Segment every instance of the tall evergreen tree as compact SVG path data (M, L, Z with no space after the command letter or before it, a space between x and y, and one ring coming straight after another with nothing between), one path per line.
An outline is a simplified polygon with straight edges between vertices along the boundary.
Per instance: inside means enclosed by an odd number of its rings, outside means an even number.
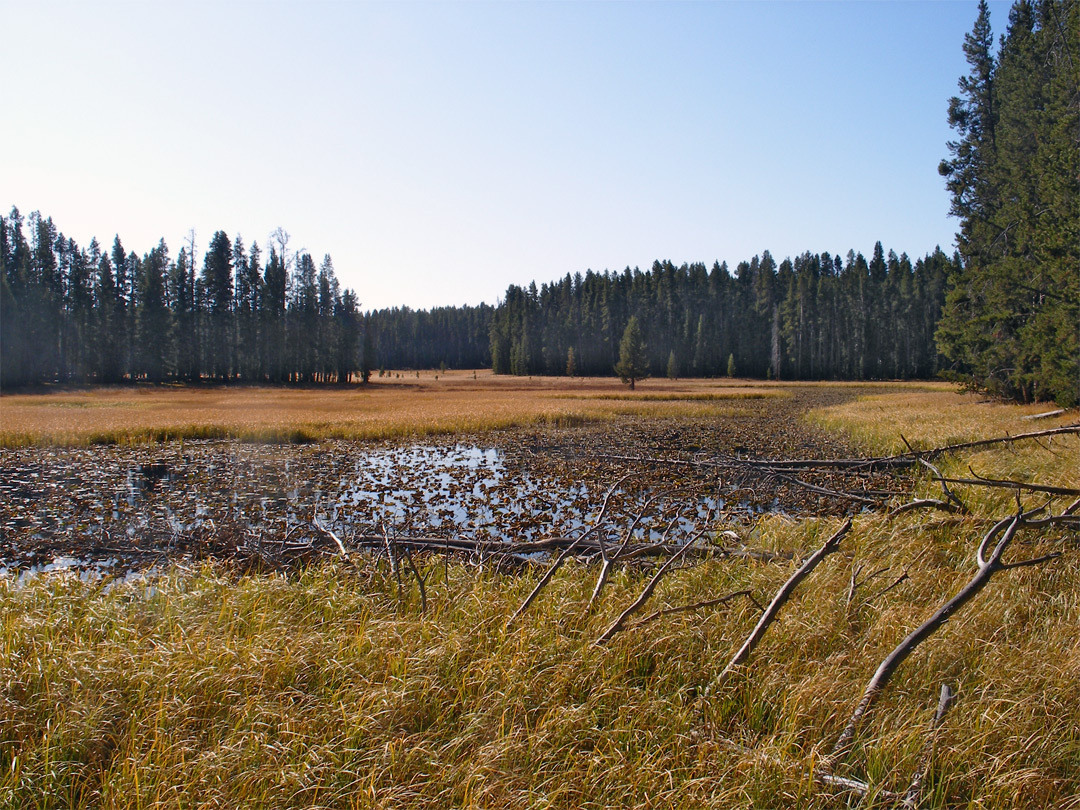
M634 391L636 381L643 380L649 376L649 366L642 334L636 317L632 316L628 321L622 336L619 347L619 360L613 369L623 382L629 384L630 388Z
M981 1L975 26L963 44L971 72L960 80L961 95L949 101L949 121L961 138L947 145L952 156L939 167L953 198L952 212L961 221L958 242L963 262L950 277L946 306L936 334L940 349L971 386L1023 400L1054 398L1066 405L1080 399L1080 342L1077 325L1080 314L1080 178L1080 76L1074 51L1080 38L1080 5L1072 0L1042 0L1037 7L1024 0L1013 5L999 55L993 54L987 5Z

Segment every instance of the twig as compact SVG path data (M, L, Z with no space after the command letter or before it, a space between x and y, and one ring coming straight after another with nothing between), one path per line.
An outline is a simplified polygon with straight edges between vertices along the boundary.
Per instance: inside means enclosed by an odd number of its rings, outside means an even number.
M931 722L922 757L914 773L909 787L903 799L902 806L906 808L914 808L918 805L921 793L923 780L931 759L936 738L936 733L956 697L956 693L946 684L942 684L937 708Z
M631 629L635 629L667 616L679 613L692 611L724 604L740 596L746 596L758 609L761 613L765 609L753 598L752 591L748 589L730 593L724 596L691 604L668 608L657 611L631 625Z
M658 569L638 597L595 642L595 646L599 646L605 643L621 630L626 620L641 608L648 601L660 580L664 576L674 563L680 559L692 544L693 539L685 544L662 565Z

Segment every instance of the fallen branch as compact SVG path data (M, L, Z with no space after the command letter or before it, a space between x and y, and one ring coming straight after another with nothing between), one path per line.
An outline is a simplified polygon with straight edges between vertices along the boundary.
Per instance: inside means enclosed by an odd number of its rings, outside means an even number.
M1046 412L1028 415L1021 417L1022 420L1027 421L1032 421L1057 416L1066 412L1066 409L1062 408Z
M888 517L893 517L906 512L920 509L929 508L939 509L951 513L960 513L962 510L952 503L938 499L929 498L927 499L918 499L904 504L895 508L888 513Z
M509 628L527 609L553 577L557 571L574 550L584 542L589 535L595 532L603 525L605 512L609 503L610 497L624 477L613 484L608 490L603 500L601 509L594 524L585 531L564 550L554 562L526 599L508 621L505 627Z
M662 565L658 569L638 597L594 643L594 646L599 646L605 643L621 630L626 620L637 611L641 609L651 596L659 582L675 562L682 558L687 550L695 540L691 540L684 545Z
M1027 512L1021 511L996 523L984 537L977 551L978 568L975 575L962 590L944 604L928 619L905 638L881 663L865 689L863 695L837 740L831 753L822 767L823 772L831 772L832 766L846 755L862 720L876 702L885 686L898 667L921 643L938 629L958 610L977 595L989 582L992 576L1000 570L1043 562L1053 557L1049 556L1016 563L1003 563L1001 558L1025 520L1042 510L1038 509ZM989 556L984 557L986 547L1002 534Z
M687 612L725 604L738 597L744 596L755 605L760 612L764 612L764 608L754 598L750 589L733 592L721 597L702 601L692 604L663 609L655 612L633 624L629 629L635 629L667 616L683 612Z
M809 557L778 591L753 630L725 668L709 686L705 694L714 690L726 677L734 669L746 661L795 589L813 570L826 557L838 549L840 541L850 530L852 523L850 517L825 543L822 547Z
M971 479L963 478L945 478L937 479L944 483L948 483L999 488L1005 488L1065 496L1080 496L1080 489L1028 483L1017 481L976 477Z
M318 531L327 536L335 542L341 554L344 558L348 559L349 555L340 537L328 527L324 526L315 514L313 517L312 524Z

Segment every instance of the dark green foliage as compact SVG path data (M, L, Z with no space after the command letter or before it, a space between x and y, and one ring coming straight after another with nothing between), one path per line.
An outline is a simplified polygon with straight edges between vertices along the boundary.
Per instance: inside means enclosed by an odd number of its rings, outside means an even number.
M933 376L939 369L933 336L944 295L945 278L955 262L939 250L912 264L905 253L899 256L877 244L873 263L850 251L846 263L828 254L805 253L778 266L768 253L739 264L733 277L725 264L676 266L670 262L656 262L648 272L628 268L621 273L589 273L526 289L512 285L491 318L490 347L494 373L564 374L570 350L577 374L607 375L618 361L619 341L631 316L636 316L641 330L649 337L644 355L648 373L717 377L737 368L746 376L796 379L923 378Z
M232 242L223 231L216 232L204 257L202 272L196 278L193 237L172 262L164 240L142 257L126 251L117 236L110 253L103 252L95 238L86 250L59 234L51 220L35 212L25 221L16 208L8 218L0 217L0 384L4 389L50 382L195 381L204 380L266 382L346 382L359 370L368 375L375 362L373 342L353 291L341 290L328 255L316 274L310 255L293 256L292 300L288 299L287 235L280 231L265 267L261 267L261 252L255 243L247 252L239 236ZM486 351L487 323L482 323L477 341ZM24 224L34 237L30 242L24 235Z
M971 71L959 81L961 94L949 102L949 120L959 139L948 144L950 156L939 168L953 197L952 212L960 221L959 247L963 262L950 276L946 305L937 332L938 345L956 373L972 387L1024 401L1055 398L1063 406L1077 403L1080 386L1080 67L1080 4L1072 0L1019 1L1011 9L1008 30L994 54L986 3L980 3L978 17L963 46Z
M667 377L672 380L679 378L679 364L673 349L669 354L667 366Z
M637 318L632 316L629 320L621 338L619 348L619 361L614 367L614 371L624 383L628 383L632 391L635 387L635 382L644 379L649 376L649 366L645 351L645 347Z

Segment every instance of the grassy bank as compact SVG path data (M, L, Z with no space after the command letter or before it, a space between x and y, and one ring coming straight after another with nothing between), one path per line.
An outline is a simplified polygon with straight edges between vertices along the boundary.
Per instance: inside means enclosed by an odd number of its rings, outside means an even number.
M974 573L974 549L992 521L1011 509L1009 492L957 487L973 514L859 515L840 548L799 588L746 666L705 699L704 691L758 619L749 600L669 616L622 633L602 647L592 643L640 592L650 572L620 571L593 612L584 613L597 568L570 564L512 629L505 622L539 579L427 559L427 612L415 587L401 591L385 560L333 560L291 575L240 575L218 566L108 586L64 578L0 582L0 807L803 807L888 806L881 790L904 790L921 757L939 686L948 682L960 695L939 733L927 776L924 807L1080 807L1080 552L1075 531L1028 532L1012 553L1017 559L1060 549L1065 555L1041 566L1005 571L901 666L838 773L870 783L866 798L824 790L812 777L881 659ZM891 447L900 428L909 442L930 446L950 437L980 438L1033 428L1024 409L1009 407L967 425L970 401L901 391L857 401L814 415L822 423L850 432L875 450ZM796 565L717 558L664 578L646 612L746 589L765 604ZM971 453L942 462L942 471L1028 478L1075 486L1080 442L1071 437ZM777 515L738 530L753 547L809 554L839 523L828 520L794 521ZM851 573L860 564L864 573L889 568L848 600ZM875 595L906 571L909 577L883 595ZM937 495L940 489L923 480L918 494Z

